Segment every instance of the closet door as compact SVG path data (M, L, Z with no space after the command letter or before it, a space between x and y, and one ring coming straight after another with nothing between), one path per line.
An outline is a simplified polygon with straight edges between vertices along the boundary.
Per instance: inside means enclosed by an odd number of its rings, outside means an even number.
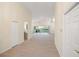
M77 55L79 58L79 4L77 4L77 5L73 7L71 11L70 11L66 14L65 15L65 23L64 21L65 28L64 26L65 34L65 41L64 39L65 44L64 47L65 45L64 49L66 50L65 55L68 56L76 57Z
M12 46L14 46L18 44L19 36L19 31L18 26L18 22L12 22L11 25L11 35L12 33L11 37L12 37L11 41L12 43L11 42Z

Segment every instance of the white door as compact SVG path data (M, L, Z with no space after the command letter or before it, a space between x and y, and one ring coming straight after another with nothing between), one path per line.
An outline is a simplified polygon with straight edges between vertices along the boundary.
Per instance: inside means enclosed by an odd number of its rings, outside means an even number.
M70 56L74 57L79 56L79 5L78 5L74 7L69 13L65 15L65 42L64 40L65 46L64 45L65 48L65 54L66 56Z
M12 36L11 34L12 38L11 42L12 40L12 46L14 46L18 44L19 36L18 26L18 22L12 22L11 26Z

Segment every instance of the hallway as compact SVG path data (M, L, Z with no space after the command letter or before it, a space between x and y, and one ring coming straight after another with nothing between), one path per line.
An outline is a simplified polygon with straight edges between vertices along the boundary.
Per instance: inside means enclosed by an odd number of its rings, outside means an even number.
M33 39L27 40L25 40L25 42L15 47L0 55L2 57L59 57L59 55L56 48L54 44L54 40L53 39L54 37L46 33L36 33L38 34L34 34L32 38Z

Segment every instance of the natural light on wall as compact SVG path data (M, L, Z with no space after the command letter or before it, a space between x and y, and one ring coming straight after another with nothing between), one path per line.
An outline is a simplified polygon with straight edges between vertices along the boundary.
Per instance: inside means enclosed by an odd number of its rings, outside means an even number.
M55 22L55 18L53 18L53 22Z
M25 22L24 23L24 29L26 33L28 31L26 27L26 25L29 23Z

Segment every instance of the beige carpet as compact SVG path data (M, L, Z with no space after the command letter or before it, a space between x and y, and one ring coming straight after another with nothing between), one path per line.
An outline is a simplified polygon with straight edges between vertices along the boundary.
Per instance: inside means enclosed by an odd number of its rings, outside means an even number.
M54 43L53 35L50 35L46 33L42 33L40 34L39 32L38 34L34 34L32 38L33 39L27 40L25 40L25 42L19 45L14 48L11 49L0 55L2 57L59 57L59 55L55 46Z

